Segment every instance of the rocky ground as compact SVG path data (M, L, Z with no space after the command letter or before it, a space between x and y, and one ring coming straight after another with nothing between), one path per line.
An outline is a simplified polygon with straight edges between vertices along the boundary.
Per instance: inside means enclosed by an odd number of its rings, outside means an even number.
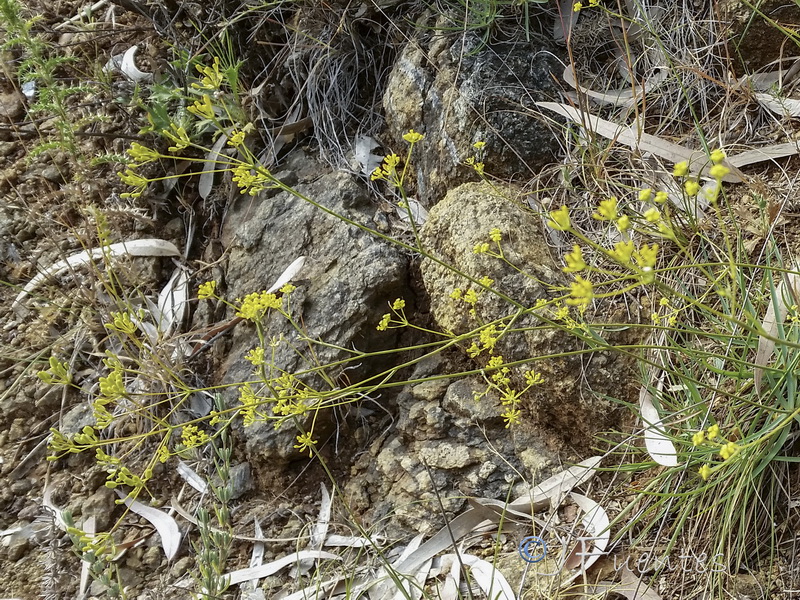
M113 597L114 581L136 600L192 598L203 553L196 508L215 503L190 474L213 484L218 474L212 449L181 452L158 466L141 501L162 511L179 532L172 538L151 519L126 511L93 454L81 453L46 461L52 428L74 435L93 422L90 398L97 394L98 377L108 373L108 352L136 360L136 397L153 399L146 410L182 422L205 419L213 408L236 406L240 384L253 376L246 356L258 340L258 331L221 302L198 302L198 285L214 279L219 294L230 301L270 287L293 261L306 257L292 293L298 329L277 318L263 324L264 339L281 339L271 360L286 373L309 371L320 389L341 389L388 372L384 386L363 390L315 418L319 454L312 460L295 446L297 431L265 423L231 428L232 542L223 573L247 567L260 545L262 564L305 550L337 552L337 567L285 569L257 577L260 587L232 586L228 597L275 598L330 579L367 577L381 565L376 548L358 549L369 536L388 554L418 533L432 536L447 522L475 508L475 496L504 502L617 442L594 438L599 432L631 432L637 420L626 404L638 401L638 369L632 356L608 351L590 353L577 338L549 329L510 334L499 347L507 362L535 356L556 357L536 364L546 383L524 399L522 424L506 429L497 394L474 401L486 388L482 357L475 360L459 345L428 353L440 330L459 334L509 313L508 304L487 294L472 313L450 293L467 277L489 277L507 294L531 306L566 284L560 260L564 244L545 229L540 211L547 193L530 194L531 177L561 168L559 131L532 111L535 101L560 101L566 46L533 29L532 41L501 21L485 53L479 27L463 38L430 28L400 25L405 8L394 1L326 8L204 6L193 3L110 2L80 20L81 1L23 2L23 14L41 16L32 26L50 52L70 59L57 70L57 85L71 88L63 101L72 147L58 134L65 118L34 112L14 69L26 53L12 43L5 49L0 94L0 404L0 597L13 598ZM189 85L194 72L174 66L179 50L200 55L224 50L223 37L193 29L204 18L230 28L229 49L243 60L241 108L260 131L258 152L278 179L315 203L281 189L240 196L228 175L217 175L209 192L198 175L151 186L140 198L128 198L117 175L131 142L158 144L146 128L144 104L171 106L167 89ZM179 274L187 273L185 313L145 349L125 346L108 326L121 306L150 311L164 289L180 297ZM177 256L125 258L66 268L17 299L24 285L62 259L105 243L150 239L175 244ZM412 227L397 197L368 175L386 153L406 151L401 138L410 128L425 132L408 175L409 202L425 211ZM61 512L98 533L112 531L120 554L102 567L112 583L86 577ZM514 522L502 537L478 536L467 545L474 556L495 557L515 589L528 571L515 546L526 528ZM134 465L145 466L159 449L153 439L139 444L130 440L153 423L136 412L108 433ZM645 297L604 306L598 322L646 323L653 308ZM608 496L608 509L617 515L640 481L620 489L620 475L604 474L581 493ZM736 598L793 597L775 589L763 591L759 571L732 577ZM527 276L503 262L472 251L495 228L502 230L509 263L526 265ZM685 572L673 571L635 597L674 597L686 591ZM49 386L38 376L53 355L70 364L75 387ZM490 186L465 164L478 140L497 150L486 163L496 177ZM388 306L400 297L417 328L376 330ZM135 82L107 64L136 44L135 66L147 77ZM197 163L164 160L148 167L150 177L191 174ZM575 503L548 511L565 529L580 523ZM643 340L635 327L613 333L613 345L632 346ZM539 578L522 597L553 598L548 579ZM759 174L774 197L786 183L778 170ZM780 578L788 590L799 580L794 562L784 561ZM619 580L621 571L604 558L595 569ZM430 10L414 5L419 24L437 22ZM429 253L423 260L411 250L418 238ZM535 329L536 319L525 317L516 326Z

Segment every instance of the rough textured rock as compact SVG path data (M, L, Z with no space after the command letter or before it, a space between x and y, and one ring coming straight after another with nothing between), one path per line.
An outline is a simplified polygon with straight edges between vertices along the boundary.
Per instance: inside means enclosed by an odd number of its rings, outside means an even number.
M354 475L344 490L354 506L363 511L368 522L385 527L388 535L402 535L406 528L430 534L443 524L439 498L450 519L466 508L466 495L505 499L511 487L522 479L534 481L547 476L558 464L557 455L549 450L538 433L529 427L504 429L500 402L490 395L476 402L474 394L485 390L485 385L479 377L454 381L433 400L425 389L425 399L420 399L413 388L400 394L398 410L399 418L384 443L376 442L352 469ZM381 522L389 515L393 517L388 523Z
M231 283L226 295L235 299L268 288L292 261L301 256L306 256L305 267L298 275L291 302L294 318L304 331L302 335L276 314L264 326L265 339L283 338L275 349L274 362L278 369L291 373L297 373L349 357L348 349L370 352L393 347L397 340L392 331L378 332L376 327L391 300L402 297L413 304L407 281L407 260L397 247L351 225L290 193L282 192L238 199L228 218L222 241L230 251L226 278ZM291 173L299 173L306 181L296 181L295 188L320 205L355 222L370 225L374 209L366 192L356 180L346 173L320 173L320 164L297 155L287 171L277 177L292 182ZM297 432L287 426L276 432L273 423L260 422L245 428L249 456L287 459L297 456L292 441ZM253 367L243 356L259 342L252 324L244 323L238 326L222 368L225 383L252 380ZM352 382L387 365L377 360L359 360L344 374L341 368L325 371L331 382L344 375ZM315 428L324 433L330 411L324 411L317 417ZM228 401L236 402L235 392L230 390ZM317 377L313 385L325 385Z
M766 66L785 54L787 36L778 29L779 24L800 24L800 7L795 3L776 0L763 0L757 4L759 10L755 11L746 4L737 0L722 0L717 8L719 19L728 27L728 33L722 39L728 39L730 55L746 68L747 72L753 72Z
M519 192L510 187L504 196L487 184L470 183L451 190L441 202L433 207L420 235L423 247L452 269L430 259L422 260L421 269L424 286L430 297L431 313L440 327L458 334L466 333L485 323L516 313L520 307L533 307L537 302L559 296L568 282L551 257L540 228L540 217L516 201ZM619 426L624 411L620 406L601 398L602 394L632 400L633 361L611 352L580 353L585 347L577 337L560 329L546 327L535 315L527 314L514 321L514 328L526 330L508 334L497 344L496 351L508 362L541 357L553 357L535 361L534 368L544 376L545 383L528 391L528 418L531 423L544 427L547 434L568 443L574 448L589 448L594 433ZM491 228L497 228L503 233L501 243L506 262L487 254L477 254L472 250L476 244L488 241ZM451 298L454 288L471 289L481 293L472 316L463 300ZM466 280L461 273L476 279L486 276L493 280L493 288L518 304L513 303ZM512 368L512 373L521 380L522 372ZM511 263L529 274L524 276Z
M457 333L463 333L474 328L478 321L467 312L464 301L450 298L454 289L482 291L480 287L465 280L462 274L477 279L487 276L493 280L493 288L522 305L531 306L539 299L552 297L545 284L562 285L567 282L558 271L542 238L538 217L519 202L519 191L510 187L504 195L485 183L468 183L450 191L445 198L430 211L429 217L420 233L422 246L444 265L428 259L422 261L421 268L424 284L430 298L431 311L438 324L444 329ZM514 313L516 308L505 299L489 292L483 292L476 306L477 318L486 322ZM489 233L494 228L500 229L503 237L501 244L508 263L486 254L476 254L473 250L476 244L489 242ZM507 263L515 265L527 271L542 283L524 275Z
M415 147L412 162L416 171L417 196L426 206L438 202L447 190L475 176L462 162L474 154L473 143L480 140L487 143L486 170L499 177L533 173L553 159L558 149L557 141L545 123L535 117L529 109L535 101L557 99L558 91L551 74L563 71L553 54L525 43L506 43L484 48L475 55L469 55L481 44L477 37L468 41L466 46L446 35L434 35L430 44L409 43L395 63L383 100L392 147L398 154L403 146L402 135L411 129L425 133L426 139Z

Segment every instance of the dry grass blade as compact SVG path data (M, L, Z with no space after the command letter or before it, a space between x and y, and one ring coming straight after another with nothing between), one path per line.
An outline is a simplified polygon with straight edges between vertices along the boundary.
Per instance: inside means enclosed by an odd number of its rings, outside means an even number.
M663 466L672 467L678 464L676 447L664 432L663 421L653 403L652 399L651 386L645 385L640 392L640 412L644 427L645 446L648 452L655 462ZM654 386L660 392L663 385L663 378L659 376ZM651 378L655 375L651 372Z
M242 569L230 572L225 575L229 580L230 585L237 585L253 579L267 577L276 573L286 567L294 565L301 561L308 560L320 560L324 559L335 560L341 560L341 557L334 554L322 551L317 551L305 550L296 553L256 567Z
M775 293L768 305L766 313L761 325L768 337L760 336L755 360L754 379L755 391L760 392L763 375L763 368L769 363L775 348L775 343L773 339L778 337L779 329L779 324L783 323L788 313L790 304L795 303L795 299L800 297L800 276L796 273L787 273L775 289Z
M17 296L12 304L12 309L17 309L20 302L46 279L63 273L79 266L89 264L106 256L113 257L122 255L137 256L177 256L181 254L172 242L159 239L143 239L112 244L106 247L83 251L55 263L34 277Z
M174 558L180 546L181 538L181 534L176 521L170 516L162 511L146 505L138 501L125 496L121 491L115 490L117 494L122 500L125 505L133 512L144 518L154 526L161 539L162 547L168 560Z
M627 125L615 124L596 115L582 111L569 105L551 102L536 102L537 107L545 108L584 126L590 131L639 151L651 153L673 163L687 162L693 171L702 175L706 174L711 165L706 153L701 151L693 151L653 135L645 133L638 133L631 127ZM735 183L744 181L744 176L732 162L728 161L727 166L732 170L723 177L723 181ZM703 165L698 172L697 165Z

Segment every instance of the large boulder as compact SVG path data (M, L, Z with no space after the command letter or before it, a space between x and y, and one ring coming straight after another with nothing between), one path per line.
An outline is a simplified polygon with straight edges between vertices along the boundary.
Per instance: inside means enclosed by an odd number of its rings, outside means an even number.
M281 340L275 349L272 361L276 369L293 374L304 372L352 357L359 352L371 352L393 348L397 341L392 331L380 332L375 329L393 299L408 298L410 310L413 305L408 286L407 258L396 246L338 218L334 214L370 227L374 210L367 192L357 180L345 173L323 173L318 162L301 157L292 161L287 172L278 175L292 181L299 175L295 189L334 215L289 192L265 193L255 199L245 195L236 201L227 217L222 239L229 253L226 277L228 284L227 294L231 299L267 289L290 263L300 256L306 256L305 266L299 274L291 300L293 320L302 328L300 333L279 315L273 315L264 325L264 338ZM298 431L288 425L276 431L272 423L257 423L244 429L249 455L274 461L296 457L293 440ZM255 328L246 321L237 327L221 368L224 384L253 380L253 365L243 357L258 343ZM386 360L364 358L336 367L303 377L310 385L328 387L344 380L355 381L387 366ZM315 426L320 433L327 429L330 410L317 415ZM236 391L229 390L229 403L236 403Z
M497 320L563 296L569 281L552 258L541 228L541 217L519 201L521 190L514 188L500 190L488 184L468 183L451 190L442 201L432 208L420 235L422 246L431 255L420 264L423 283L430 297L430 311L440 328L460 335ZM544 384L532 387L523 402L527 422L542 428L542 435L558 445L565 443L576 449L592 447L594 433L619 427L626 412L613 398L631 400L635 398L635 360L629 355L621 355L609 350L594 352L568 328L569 322L556 314L563 303L540 309L545 321L534 311L524 311L513 321L513 329L496 344L495 351L508 362L534 359L533 367L544 376ZM484 253L474 253L475 244L487 242L492 228L500 229L503 259ZM480 294L473 313L463 299L463 295L469 288ZM490 277L495 293L484 290L463 275L476 279ZM626 331L607 335L610 344L626 342ZM512 377L521 382L524 375L520 369L512 369ZM452 297L455 288L462 289L462 298ZM481 365L488 359L485 352L476 359ZM492 242L490 250L498 251Z
M412 42L403 50L390 75L383 101L391 148L399 154L404 146L401 136L411 128L425 134L426 140L417 146L412 162L416 172L415 185L419 200L429 206L438 201L448 189L476 177L463 162L476 153L472 145L477 141L486 142L486 171L505 179L516 175L529 176L558 156L559 144L551 129L530 110L534 101L559 99L559 90L551 73L559 73L564 70L553 53L557 48L532 47L529 43L502 43L481 49L478 36L468 35L465 41L436 33L430 43Z

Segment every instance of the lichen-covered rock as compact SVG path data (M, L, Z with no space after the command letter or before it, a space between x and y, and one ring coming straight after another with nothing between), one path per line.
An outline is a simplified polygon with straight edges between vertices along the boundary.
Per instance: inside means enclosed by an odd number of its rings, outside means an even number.
M784 48L789 38L780 28L780 23L800 23L800 7L795 3L778 0L761 0L756 10L748 4L737 0L721 0L716 8L716 14L721 27L727 27L727 33L720 38L729 42L729 55L739 60L750 73L772 64L784 54Z
M460 334L472 329L480 322L489 322L516 312L519 306L533 306L537 300L553 298L552 286L564 285L566 281L551 258L540 229L540 218L518 200L520 192L512 187L503 192L486 183L468 183L451 190L442 201L431 209L428 219L420 233L422 247L440 262L429 259L422 260L421 269L424 284L430 298L431 311L437 323L445 330ZM496 252L498 248L489 240L490 231L496 228L502 234L501 244L506 262L488 254L473 252L477 244L490 243L490 249ZM463 290L471 288L480 293L475 316L470 315L465 302L450 296L456 288ZM465 279L464 274L477 280L488 276L493 282L492 287L503 296L483 290L477 285Z
M582 354L581 350L589 350L578 337L562 328L549 326L533 313L519 311L564 295L569 282L552 259L541 229L539 216L517 201L518 192L511 188L502 193L488 184L469 183L451 190L443 200L431 209L428 220L420 232L422 246L433 258L422 260L421 271L424 286L430 297L430 311L441 329L462 335L484 324L519 313L513 325L515 330L501 338L493 351L507 362L535 359L531 366L544 377L544 384L532 387L523 400L528 423L542 428L542 436L557 447L567 443L574 449L588 449L596 432L619 427L625 410L604 396L634 400L634 362L630 356L622 356L609 351ZM503 236L500 242L505 261L489 254L474 252L474 245L487 242L491 228L498 228ZM469 288L480 294L473 315L463 297ZM467 280L464 275L477 279L487 276L492 280L493 293ZM521 382L524 373L519 369L512 369L511 375ZM461 298L452 298L453 289L463 290ZM468 410L468 406L456 407L451 405L449 410ZM499 249L490 241L490 248L497 254ZM616 334L622 341L625 333ZM554 308L548 315L553 319ZM486 361L485 355L477 361Z
M486 170L499 177L531 174L554 159L558 151L558 142L546 124L529 110L534 101L557 99L559 92L551 74L564 71L553 54L523 43L505 43L485 48L474 54L480 43L478 38L467 37L466 47L460 38L455 44L448 35L434 35L430 44L412 42L403 50L390 75L383 101L391 146L397 152L405 145L401 136L410 129L425 133L426 139L415 147L412 163L416 172L416 190L419 200L429 206L438 202L447 190L476 176L463 162L476 152L472 146L477 141L486 142Z

